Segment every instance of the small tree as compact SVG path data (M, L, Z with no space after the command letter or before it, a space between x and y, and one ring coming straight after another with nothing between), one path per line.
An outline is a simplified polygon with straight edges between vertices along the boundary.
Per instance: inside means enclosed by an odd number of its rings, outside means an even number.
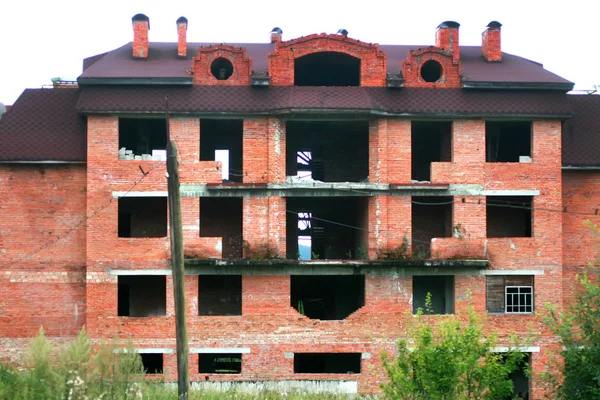
M554 360L551 364L552 370L547 373L546 377L552 389L551 398L556 399L600 399L600 269L590 264L587 270L576 277L576 284L578 291L577 297L569 309L562 314L558 314L553 307L549 306L549 315L546 319L546 323L559 339L563 349L561 353L562 360ZM600 240L600 230L598 225L586 221L586 225L593 230L598 240Z
M443 318L437 327L432 325L432 317L423 315L421 311L417 314L414 327L409 328L409 334L414 339L411 343L404 339L398 341L398 354L391 358L384 354L383 363L390 381L382 386L384 397L388 399L413 400L424 399L430 400L491 399L511 398L513 386L510 376L524 359L525 354L514 351L500 354L489 351L497 342L496 337L484 335L482 323L475 314L473 308L469 306L467 321L462 321L456 317ZM430 295L427 300L430 304Z

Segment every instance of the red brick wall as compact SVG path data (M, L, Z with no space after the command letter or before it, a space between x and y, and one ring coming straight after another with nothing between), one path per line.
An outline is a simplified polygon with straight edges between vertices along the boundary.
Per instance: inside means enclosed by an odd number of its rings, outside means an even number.
M563 259L564 269L563 274L564 306L567 307L573 303L576 293L575 276L584 271L589 263L597 265L600 254L600 243L592 228L583 223L587 220L594 224L600 224L600 215L595 215L600 206L600 173L596 171L563 171L563 205L567 212L562 214L563 228Z
M46 333L51 336L74 336L85 323L86 311L85 282L85 263L86 173L84 165L0 165L0 214L1 218L0 237L0 331L3 338L0 342L0 353L4 352L5 338L29 338L36 334L41 325Z

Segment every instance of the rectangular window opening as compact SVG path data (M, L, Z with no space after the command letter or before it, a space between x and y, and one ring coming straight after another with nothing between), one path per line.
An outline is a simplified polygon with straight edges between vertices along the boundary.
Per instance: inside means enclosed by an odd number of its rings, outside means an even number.
M241 374L242 370L242 354L238 353L203 353L199 355L199 374Z
M364 275L336 276L326 275L313 276L303 275L291 275L291 306L301 314L311 319L328 320L343 320L365 305L365 280Z
M529 121L486 121L486 162L531 162L532 149L532 123Z
M412 245L413 255L420 258L426 258L430 256L431 244L431 239L436 238L445 238L452 237L453 233L453 197L442 196L430 197L412 196Z
M294 353L294 373L301 374L319 373L332 374L361 374L361 353Z
M226 182L242 183L243 153L242 147L243 137L243 119L200 119L200 161L222 161L222 179Z
M158 238L167 236L167 197L123 197L118 199L118 237L125 238Z
M369 122L363 121L288 121L286 125L286 173L288 182L308 182L312 180L327 182L358 182L366 180L369 174L369 149Z
M163 353L141 353L140 355L142 362L143 368L146 374L163 374Z
M533 223L532 218L533 196L487 196L486 203L486 212L487 238L527 237L532 237L532 227Z
M367 249L368 237L368 199L361 197L319 197L315 198L301 197L287 197L286 202L286 258L291 259L312 260L321 259L364 259L368 257Z
M419 121L413 121L411 125L411 134L412 140L411 144L412 170L412 174L411 179L416 182L431 182L431 163L436 162L450 162L452 157L452 122L446 121L425 122Z
M526 314L534 312L534 293L533 276L526 276L510 275L504 276L488 275L486 278L486 308L489 313Z
M241 259L243 246L242 240L243 204L242 198L224 197L201 197L199 201L200 203L200 237L222 237L222 243L221 253L223 259Z
M242 277L239 275L199 275L198 279L199 283L198 290L198 316L229 316L242 315Z
M413 276L413 313L417 313L418 309L422 309L424 314L454 314L454 276L438 276L433 275L429 276ZM430 296L430 305L427 304L427 297Z
M119 118L119 159L128 160L145 160L166 161L166 120L163 118L149 119L151 118Z
M229 150L225 149L222 150L218 149L220 150L215 150L215 161L221 162L222 164L222 179L225 181L229 180Z
M166 276L140 275L120 275L118 278L118 316L137 317L166 316Z

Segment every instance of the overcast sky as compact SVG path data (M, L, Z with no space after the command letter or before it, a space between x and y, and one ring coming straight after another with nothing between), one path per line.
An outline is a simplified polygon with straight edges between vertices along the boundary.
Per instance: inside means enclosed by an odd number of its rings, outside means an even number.
M460 45L481 45L481 33L491 20L502 22L502 50L542 63L545 68L575 83L575 89L591 89L592 85L600 83L600 60L598 22L600 6L594 0L546 1L531 0L469 1L406 0L380 1L278 0L262 1L215 0L211 1L105 0L98 2L60 0L40 1L2 1L0 11L0 102L11 105L25 88L37 88L49 83L52 77L75 79L81 72L83 58L114 49L132 40L131 16L144 12L150 19L150 41L177 41L175 20L182 15L188 19L188 42L266 42L273 27L280 26L285 40L313 33L334 33L341 28L348 29L350 37L363 41L385 44L408 44L433 45L436 26L450 19L460 23Z

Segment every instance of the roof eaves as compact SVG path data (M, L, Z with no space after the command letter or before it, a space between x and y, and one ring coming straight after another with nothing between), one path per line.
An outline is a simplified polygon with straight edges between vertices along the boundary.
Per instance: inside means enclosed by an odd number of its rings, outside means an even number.
M79 85L83 86L84 85L180 85L189 86L193 85L193 78L189 77L181 78L177 77L155 78L99 78L79 77L77 80Z
M463 80L462 85L462 89L483 89L514 90L544 90L563 91L567 92L573 89L575 83L569 82L551 82L553 83L545 82L495 82L473 81Z

